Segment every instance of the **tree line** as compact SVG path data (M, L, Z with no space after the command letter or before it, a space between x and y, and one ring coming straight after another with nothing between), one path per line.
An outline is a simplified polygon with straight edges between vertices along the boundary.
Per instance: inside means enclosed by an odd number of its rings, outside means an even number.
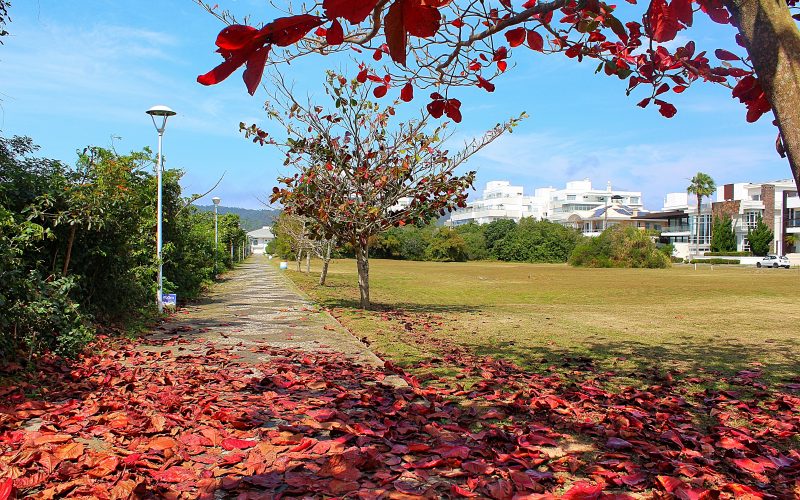
M38 147L26 137L0 137L0 330L0 358L7 360L29 359L43 351L66 355L79 351L99 330L121 332L156 314L156 205L157 187L154 156L149 149L119 155L113 148L89 147L80 152L75 165L36 156ZM219 249L214 247L213 214L199 212L182 193L179 182L183 173L179 170L164 171L164 290L186 300L197 296L215 276L215 270L229 268L242 257L247 238L237 215L222 215L219 220Z

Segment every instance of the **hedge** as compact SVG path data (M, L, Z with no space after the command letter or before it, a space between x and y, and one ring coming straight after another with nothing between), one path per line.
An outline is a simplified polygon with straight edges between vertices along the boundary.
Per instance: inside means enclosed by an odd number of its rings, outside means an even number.
M726 252L705 252L703 256L751 256L750 252L740 251L742 252L736 251L730 251Z
M689 262L691 264L740 264L740 260L736 259L710 258L712 259L694 259Z

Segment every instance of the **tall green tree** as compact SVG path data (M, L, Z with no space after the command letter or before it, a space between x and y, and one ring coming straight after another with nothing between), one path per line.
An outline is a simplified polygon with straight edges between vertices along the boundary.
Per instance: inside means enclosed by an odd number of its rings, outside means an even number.
M736 236L734 232L731 218L727 215L718 216L713 218L712 230L711 249L712 252L728 252L736 250Z
M763 256L768 254L774 238L774 232L764 223L762 218L760 216L757 221L756 227L748 231L748 239L752 253L757 256Z
M697 199L696 230L695 252L696 254L700 244L701 212L702 199L705 197L710 197L716 190L716 185L713 179L707 174L699 172L691 179L690 184L687 188L687 193L695 195Z

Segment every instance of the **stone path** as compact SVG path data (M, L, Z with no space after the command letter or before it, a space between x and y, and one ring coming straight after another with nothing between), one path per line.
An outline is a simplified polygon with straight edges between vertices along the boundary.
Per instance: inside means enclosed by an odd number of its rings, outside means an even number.
M199 352L212 345L225 346L238 355L243 362L256 363L267 361L269 357L263 353L253 352L253 347L266 345L282 348L291 348L312 351L338 351L357 362L382 366L383 362L327 313L310 303L279 270L269 263L265 256L254 255L236 269L225 275L225 279L213 287L212 291L200 301L180 310L153 333L146 338L141 348L147 351L175 350L175 345L162 345L163 341L177 337L176 342L181 350ZM152 339L159 342L148 343Z

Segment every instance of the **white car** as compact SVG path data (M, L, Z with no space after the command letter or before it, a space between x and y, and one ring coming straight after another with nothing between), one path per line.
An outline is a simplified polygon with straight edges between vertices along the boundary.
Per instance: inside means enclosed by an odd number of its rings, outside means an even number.
M775 268L782 267L788 269L790 268L790 262L788 258L784 256L770 255L766 255L761 261L757 261L756 265L758 268L765 267L770 267Z

